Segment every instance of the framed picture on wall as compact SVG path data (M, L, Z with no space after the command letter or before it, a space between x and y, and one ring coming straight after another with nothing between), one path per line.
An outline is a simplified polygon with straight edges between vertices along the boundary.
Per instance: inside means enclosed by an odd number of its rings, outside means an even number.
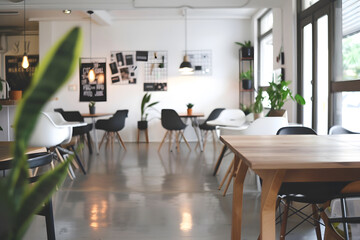
M137 80L137 68L136 55L135 51L112 51L110 57L110 61L111 61L109 65L111 72L111 78L112 84L136 84Z
M80 98L79 96L80 102L97 101L106 101L106 58L98 59L90 58L80 58L80 86L79 90ZM94 68L95 74L95 80L91 82L89 80L88 75L91 68Z

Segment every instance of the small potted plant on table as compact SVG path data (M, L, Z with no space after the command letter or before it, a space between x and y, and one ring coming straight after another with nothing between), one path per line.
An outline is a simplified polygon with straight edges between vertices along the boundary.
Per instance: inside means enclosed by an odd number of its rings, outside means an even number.
M195 105L191 103L189 103L185 106L187 106L187 113L188 115L192 115L192 107Z
M90 101L89 104L89 110L90 114L95 114L95 102L94 101Z

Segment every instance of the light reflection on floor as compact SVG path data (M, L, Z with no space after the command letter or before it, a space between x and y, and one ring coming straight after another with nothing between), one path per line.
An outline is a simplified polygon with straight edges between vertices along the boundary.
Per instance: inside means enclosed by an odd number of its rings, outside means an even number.
M161 153L156 152L160 143L141 144L126 143L127 148L126 152L115 143L113 151L102 148L99 155L90 155L85 152L84 157L88 174L84 176L80 171L76 171L77 178L74 182L68 179L53 197L56 228L56 236L58 240L88 239L101 240L123 239L128 240L155 239L159 240L166 239L209 239L217 240L230 239L232 191L230 186L227 196L223 197L217 188L232 158L231 154L224 159L224 163L217 178L212 176L212 170L222 146L219 142L214 149L212 143L206 146L205 152L201 153L197 150L189 151L185 145L181 147L180 153L169 152L167 147L163 147ZM259 222L260 195L253 186L249 185L244 196L244 215L242 239L256 239L258 235ZM45 224L42 217L36 217L25 239L30 240L46 239ZM292 233L287 239L316 239L314 232L309 224ZM190 146L195 149L195 142Z

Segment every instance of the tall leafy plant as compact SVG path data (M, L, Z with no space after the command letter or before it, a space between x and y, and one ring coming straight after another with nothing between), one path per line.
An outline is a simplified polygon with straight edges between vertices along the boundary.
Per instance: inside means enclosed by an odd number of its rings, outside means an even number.
M15 143L12 148L12 152L14 157L12 168L9 176L0 179L0 239L7 240L15 240L22 239L28 228L34 215L40 210L44 202L48 200L59 184L64 180L70 159L59 165L53 170L49 171L43 175L32 186L28 182L28 165L25 153L30 138L41 110L54 93L66 82L73 73L76 67L82 47L82 32L80 28L76 27L71 30L54 45L40 63L34 74L31 84L17 108L15 119Z
M283 106L287 100L291 99L302 105L306 104L304 99L301 95L297 94L294 97L292 91L290 90L288 86L291 82L292 81L280 81L277 83L273 81L269 82L269 86L266 91L268 95L270 103L271 109L272 110L281 110Z
M142 99L141 106L141 121L147 121L148 113L146 113L146 110L151 107L152 107L160 102L158 101L150 103L149 103L151 99L151 94L149 93L145 93Z

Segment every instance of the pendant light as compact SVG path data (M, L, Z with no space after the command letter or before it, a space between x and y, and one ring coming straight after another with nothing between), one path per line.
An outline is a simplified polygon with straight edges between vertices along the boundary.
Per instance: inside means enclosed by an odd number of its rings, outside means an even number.
M22 62L22 66L25 70L26 69L30 66L29 65L28 57L26 53L26 27L25 23L26 25L25 18L26 20L25 11L25 0L23 0L24 4L24 14L23 12L24 16L24 53Z
M186 75L193 74L194 72L194 71L190 62L188 59L187 52L187 10L186 8L182 11L184 11L185 19L185 54L183 60L183 61L180 65L180 66L179 70L181 74Z
M92 64L92 37L91 39L92 35L92 20L91 16L93 13L94 12L90 10L86 12L90 15L90 39L89 37L90 41L90 61ZM88 79L90 83L94 82L95 80L95 73L93 63L92 66L89 71L88 75Z

